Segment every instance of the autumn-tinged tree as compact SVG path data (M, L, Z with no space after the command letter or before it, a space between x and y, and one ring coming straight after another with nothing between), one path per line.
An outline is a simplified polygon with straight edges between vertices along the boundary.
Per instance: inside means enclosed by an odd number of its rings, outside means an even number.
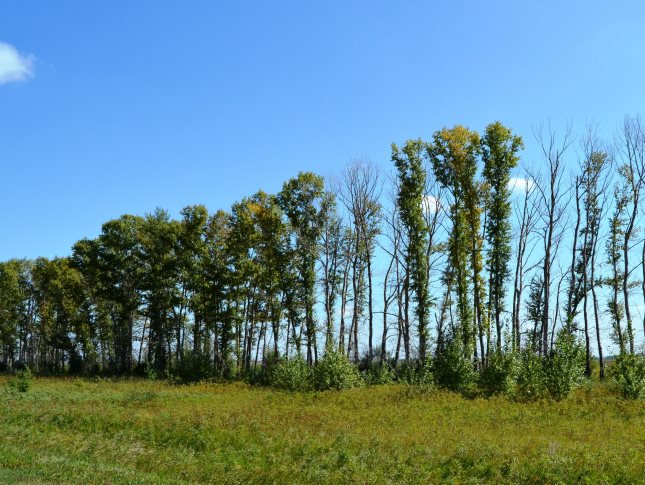
M482 277L483 263L482 251L483 241L481 231L482 197L482 186L477 180L478 163L481 145L479 134L459 125L451 129L444 128L433 135L433 142L428 149L436 178L450 193L452 198L451 215L452 227L449 243L449 264L457 296L457 303L461 338L465 357L477 356L476 337L479 333L481 359L485 358L484 335L488 330L484 308L485 290ZM473 307L471 307L469 295L469 284L472 282Z

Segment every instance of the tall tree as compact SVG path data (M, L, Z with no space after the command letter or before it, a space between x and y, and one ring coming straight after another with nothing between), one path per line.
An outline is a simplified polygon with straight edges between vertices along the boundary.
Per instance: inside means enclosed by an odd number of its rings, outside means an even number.
M535 196L536 191L534 181L528 177L520 181L516 181L516 184L521 184L523 191L521 205L517 202L515 212L519 227L515 255L515 270L513 286L513 302L511 319L512 323L512 330L513 350L518 351L521 346L521 320L520 316L521 312L522 294L526 286L524 282L525 270L527 263L531 256L534 245L529 249L530 236L534 233L537 216L538 207L535 203Z
M147 215L141 224L140 237L142 250L143 276L141 282L141 286L146 307L146 315L149 320L149 339L147 360L160 375L169 371L172 364L172 343L174 338L177 346L181 345L181 321L177 321L174 309L179 299L178 282L179 278L178 239L180 228L179 223L170 219L168 212L158 208L152 213Z
M629 258L630 254L632 236L636 226L637 217L639 213L641 201L641 192L645 184L645 128L639 116L625 118L621 135L620 150L622 161L618 171L622 181L627 204L627 217L623 235L623 241L622 245L623 255L622 289L623 293L623 299L630 353L634 353L634 335L631 310L629 300L629 294L630 286L629 279L631 271Z
M584 192L583 207L585 218L583 254L582 260L584 271L582 292L584 296L585 320L585 328L588 327L586 312L588 295L591 291L593 307L595 329L601 379L604 378L605 365L601 338L599 302L597 292L598 281L597 274L597 262L598 244L600 237L601 223L606 214L610 180L611 159L608 153L601 148L594 132L590 130L582 143L583 159L582 168L581 185ZM591 374L591 361L589 346L587 346L586 372L589 377Z
M562 222L566 210L568 190L563 187L564 157L572 142L572 129L568 126L559 144L555 132L550 128L545 132L541 126L535 133L545 161L546 169L545 184L540 177L533 175L540 201L542 225L541 229L544 253L542 272L542 284L544 293L542 300L543 308L541 324L541 337L539 349L542 354L546 355L548 351L548 338L551 320L551 287L553 279L553 265L562 236Z
M372 267L375 248L375 240L380 230L381 206L379 202L380 192L380 175L375 165L362 160L355 160L346 166L337 190L339 198L350 215L356 240L354 245L355 249L353 276L354 299L352 324L356 341L359 319L362 314L362 292L364 281L366 282L367 292L368 344L368 356L371 360L373 352L374 322L373 299L373 282ZM354 341L354 350L358 352L358 342Z
M410 270L417 304L416 311L418 322L419 346L419 356L422 362L426 360L428 349L429 332L428 327L429 302L428 286L427 227L423 214L423 208L426 180L426 172L423 165L423 159L426 145L421 139L407 141L400 149L396 144L392 144L392 159L398 172L398 186L397 205L401 220L407 235L407 252L405 257L407 266Z
M510 222L511 208L509 183L511 170L516 167L519 161L518 153L523 147L523 140L498 121L487 126L482 140L483 176L490 194L488 199L487 226L486 234L489 250L487 261L489 276L490 299L496 326L497 340L497 351L501 353L502 345L502 335L501 314L505 311L504 304L506 289L506 283L510 273L508 265L511 257L511 227Z
M301 294L305 312L305 328L307 340L307 362L312 363L317 359L316 332L314 311L315 299L315 266L320 248L319 243L323 219L323 213L321 207L324 196L324 180L319 176L309 172L300 172L297 177L291 179L285 183L282 190L278 196L278 201L290 223L295 235L295 245L300 273Z
M481 146L479 133L458 125L451 129L444 128L434 134L433 141L428 150L437 180L451 193L452 199L451 215L452 227L449 244L450 264L456 280L457 302L464 355L478 359L477 354L476 336L479 335L480 352L483 360L485 355L484 334L488 329L484 307L485 290L482 277L483 263L482 251L483 247L483 240L481 232L481 216L482 212L481 185L477 180L478 163ZM469 281L472 281L473 307L469 302Z
M322 273L321 282L323 289L323 303L325 311L326 326L325 351L331 350L334 344L335 308L343 277L341 268L343 263L342 238L343 227L336 209L336 199L333 193L327 192L323 200L322 209L323 220L321 260Z

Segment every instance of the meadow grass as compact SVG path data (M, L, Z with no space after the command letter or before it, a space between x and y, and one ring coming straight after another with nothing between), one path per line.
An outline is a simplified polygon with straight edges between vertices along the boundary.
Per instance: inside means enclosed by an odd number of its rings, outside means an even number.
M35 379L29 393L9 391L0 376L0 483L444 483L645 483L645 402L621 400L607 385L589 382L563 402L515 403L504 398L466 399L454 393L397 385L373 386L338 392L294 394L237 383L173 386L163 382L132 380Z

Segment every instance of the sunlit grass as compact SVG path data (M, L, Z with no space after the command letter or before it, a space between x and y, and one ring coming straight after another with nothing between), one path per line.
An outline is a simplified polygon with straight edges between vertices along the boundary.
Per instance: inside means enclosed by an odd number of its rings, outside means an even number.
M94 382L77 379L35 379L29 393L9 392L0 377L0 483L110 483L334 483L507 482L573 483L578 482L640 483L645 475L645 403L621 399L606 386L589 382L563 402L514 403L502 398L468 400L450 392L421 392L411 387L392 385L326 393L292 394L240 384L203 384L191 386L171 386L162 382L138 381Z

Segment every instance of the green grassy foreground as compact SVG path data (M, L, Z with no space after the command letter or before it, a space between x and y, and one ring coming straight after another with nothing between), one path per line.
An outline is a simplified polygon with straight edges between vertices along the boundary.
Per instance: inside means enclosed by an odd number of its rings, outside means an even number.
M621 399L599 384L587 384L564 402L514 403L502 398L467 400L456 394L438 391L424 392L406 386L392 385L318 394L292 394L240 384L203 384L183 387L148 381L93 382L77 379L36 379L29 393L8 392L4 384L6 378L0 377L0 483L401 483L444 482L643 483L645 475L645 403Z

